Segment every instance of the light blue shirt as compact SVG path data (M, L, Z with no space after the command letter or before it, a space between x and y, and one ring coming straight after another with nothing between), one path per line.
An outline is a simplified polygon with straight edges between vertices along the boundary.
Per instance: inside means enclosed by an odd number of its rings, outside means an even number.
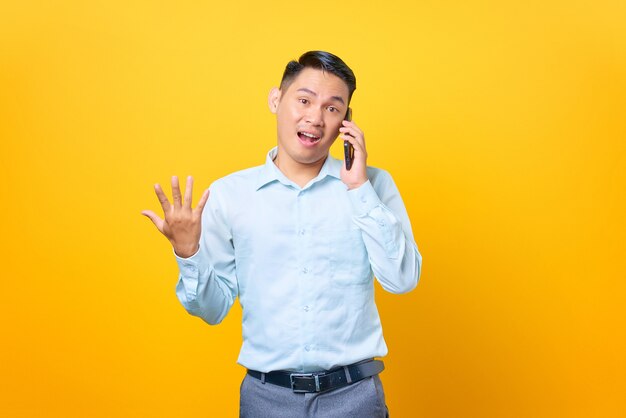
M340 178L342 162L329 156L317 176L302 188L287 178L272 162L277 152L275 147L269 152L264 165L237 172L214 182L202 218L202 233L199 252L188 258L177 257L180 273L176 289L179 300L190 314L198 316L211 325L221 322L238 296L243 310L243 340L238 363L249 369L265 372L282 369L303 372L320 371L388 354L374 297L374 275L385 290L394 293L408 292L417 285L421 268L421 256L416 246L404 204L390 175L384 170L367 167L368 182L350 192Z

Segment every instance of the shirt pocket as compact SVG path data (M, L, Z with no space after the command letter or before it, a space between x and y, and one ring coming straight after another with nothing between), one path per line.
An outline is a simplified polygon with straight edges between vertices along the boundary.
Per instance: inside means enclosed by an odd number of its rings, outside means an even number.
M363 240L361 230L356 226L331 231L330 234L329 246L330 252L329 258L330 262L330 279L332 284L345 287L350 286L365 286L372 283L372 277L371 268L365 246Z

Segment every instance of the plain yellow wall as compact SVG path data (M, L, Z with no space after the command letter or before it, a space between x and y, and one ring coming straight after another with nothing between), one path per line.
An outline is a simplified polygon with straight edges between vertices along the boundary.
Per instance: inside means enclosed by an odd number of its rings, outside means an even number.
M236 416L243 369L236 363L241 337L239 305L215 328L187 315L174 296L177 269L168 243L139 211L159 208L152 187L156 181L166 185L171 174L196 176L195 198L215 179L236 170L263 163L266 151L275 144L275 121L265 105L269 89L278 83L285 63L309 49L326 49L340 56L355 70L359 84L353 100L354 120L365 130L370 164L390 170L402 192L424 260L423 278L415 292L400 296L384 293L377 285L377 299L390 351L382 377L393 417L626 417L625 237L626 189L626 7L622 1L403 1L277 2L111 1L3 2L0 8L0 196L1 200L0 415L10 417L125 417Z

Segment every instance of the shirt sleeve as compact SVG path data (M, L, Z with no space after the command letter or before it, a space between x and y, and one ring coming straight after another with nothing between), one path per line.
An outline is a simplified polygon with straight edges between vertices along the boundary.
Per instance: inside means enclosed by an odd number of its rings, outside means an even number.
M215 183L211 187L211 193L202 214L202 229L198 252L188 258L181 258L174 253L179 269L179 279L176 286L176 295L189 314L202 318L206 322L212 325L220 323L227 314L238 294L233 243L231 231L226 221L226 214L219 188Z
M366 183L355 189L348 191L353 209L353 221L361 230L374 275L385 290L394 293L405 293L416 287L421 273L422 257L414 240L410 222L404 204L397 188L392 178L386 171L378 170Z

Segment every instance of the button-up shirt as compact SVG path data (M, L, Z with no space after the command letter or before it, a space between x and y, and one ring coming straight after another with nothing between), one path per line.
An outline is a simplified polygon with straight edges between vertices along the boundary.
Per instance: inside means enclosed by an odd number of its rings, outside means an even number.
M368 182L350 191L339 177L343 162L328 156L317 177L301 188L290 180L273 163L277 151L275 147L268 154L264 165L237 172L214 182L202 216L202 231L199 251L189 258L176 257L180 272L176 290L179 300L190 314L198 316L211 325L221 322L238 296L243 312L243 340L238 363L249 369L265 372L282 369L302 372L321 371L388 354L374 297L374 276L385 290L394 293L408 292L417 285L421 268L421 257L414 240L408 216L400 195L390 175L384 170L367 167Z

